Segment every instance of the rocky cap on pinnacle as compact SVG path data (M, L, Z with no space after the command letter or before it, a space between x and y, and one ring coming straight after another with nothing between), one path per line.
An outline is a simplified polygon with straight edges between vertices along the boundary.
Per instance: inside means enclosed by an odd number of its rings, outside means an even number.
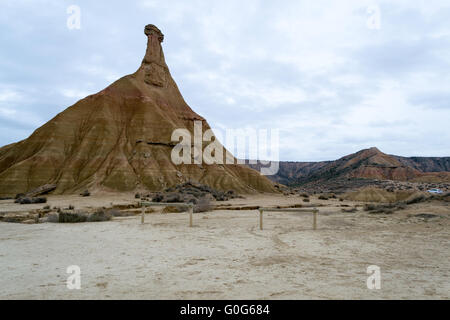
M162 32L156 26L152 24L149 24L145 26L144 32L147 36L151 36L151 35L155 34L157 38L160 42L163 42L164 38L164 36Z

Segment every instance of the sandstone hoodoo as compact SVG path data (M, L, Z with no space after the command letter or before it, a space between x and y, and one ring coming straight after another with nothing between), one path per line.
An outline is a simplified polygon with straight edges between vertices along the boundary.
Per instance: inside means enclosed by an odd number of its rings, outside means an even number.
M171 139L172 132L179 128L185 128L193 135L194 120L201 121L204 131L210 128L206 120L194 112L185 102L167 67L161 43L165 37L155 25L147 25L144 32L147 37L147 49L140 67L135 73L121 78L100 92L86 97L64 111L39 128L27 139L0 148L0 195L10 195L18 193L25 193L41 186L51 184L56 186L54 193L78 193L86 189L107 191L160 190L188 181L196 181L224 191L232 189L238 192L270 192L275 191L272 182L255 170L236 164L185 164L175 165L171 160L171 153L174 143Z

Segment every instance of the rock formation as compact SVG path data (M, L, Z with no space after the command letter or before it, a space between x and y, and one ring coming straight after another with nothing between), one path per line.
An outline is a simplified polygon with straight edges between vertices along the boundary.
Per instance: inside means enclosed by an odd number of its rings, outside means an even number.
M171 151L174 143L171 139L172 131L178 128L185 128L193 134L193 120L202 121L203 130L209 129L208 123L187 105L172 78L165 61L161 43L165 37L155 25L147 25L144 30L148 40L146 53L141 65L135 73L121 78L100 92L86 97L62 112L38 129L27 139L0 148L0 195L10 195L27 192L45 184L56 184L55 193L77 193L86 189L111 191L160 190L187 181L196 181L224 191L232 189L238 192L271 192L275 190L272 183L258 172L241 165L172 164Z
M279 170L277 174L269 177L272 181L288 185L304 185L313 182L320 182L327 184L336 179L361 179L384 180L406 181L417 182L450 182L450 157L414 157L408 158L385 154L375 147L371 147L343 157L334 161L312 162L295 162L281 161L279 164ZM248 165L255 169L259 169L261 165Z

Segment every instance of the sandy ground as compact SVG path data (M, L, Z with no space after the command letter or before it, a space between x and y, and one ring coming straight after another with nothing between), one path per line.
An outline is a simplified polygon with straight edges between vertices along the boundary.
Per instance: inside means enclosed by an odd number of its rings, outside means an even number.
M269 299L450 299L450 209L448 204L419 204L391 215L370 215L360 209L354 213L341 213L339 201L319 201L315 199L313 203L322 203L328 206L319 208L318 230L312 230L312 214L284 213L277 212L265 214L263 231L258 228L258 213L254 210L223 210L194 214L194 228L188 228L188 214L147 214L145 224L141 225L139 216L117 218L108 222L69 224L44 223L31 225L0 222L0 299ZM49 205L97 206L133 202L132 195L82 198L78 197L50 197ZM266 196L254 196L227 202L233 205L262 205L266 206L302 203L300 197ZM368 265L378 265L381 271L381 290L369 290L365 284L368 276L366 272ZM66 267L77 264L81 269L81 290L68 290ZM9 201L0 201L0 211L13 211L19 207ZM430 220L413 217L419 213L434 213L439 216Z

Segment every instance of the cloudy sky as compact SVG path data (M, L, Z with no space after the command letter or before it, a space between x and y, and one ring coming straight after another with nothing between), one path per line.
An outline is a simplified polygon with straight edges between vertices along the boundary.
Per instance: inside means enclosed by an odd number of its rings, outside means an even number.
M170 70L188 104L215 128L280 129L280 159L306 161L331 160L367 147L375 146L387 153L408 156L450 156L450 2L446 0L389 0L241 1L163 1L1 0L0 9L0 146L26 138L38 127L83 97L99 91L121 76L132 73L138 68L145 52L146 40L142 30L148 22L157 25L165 35L163 46ZM67 11L72 4L80 8L80 29L68 28L67 21L73 13Z

